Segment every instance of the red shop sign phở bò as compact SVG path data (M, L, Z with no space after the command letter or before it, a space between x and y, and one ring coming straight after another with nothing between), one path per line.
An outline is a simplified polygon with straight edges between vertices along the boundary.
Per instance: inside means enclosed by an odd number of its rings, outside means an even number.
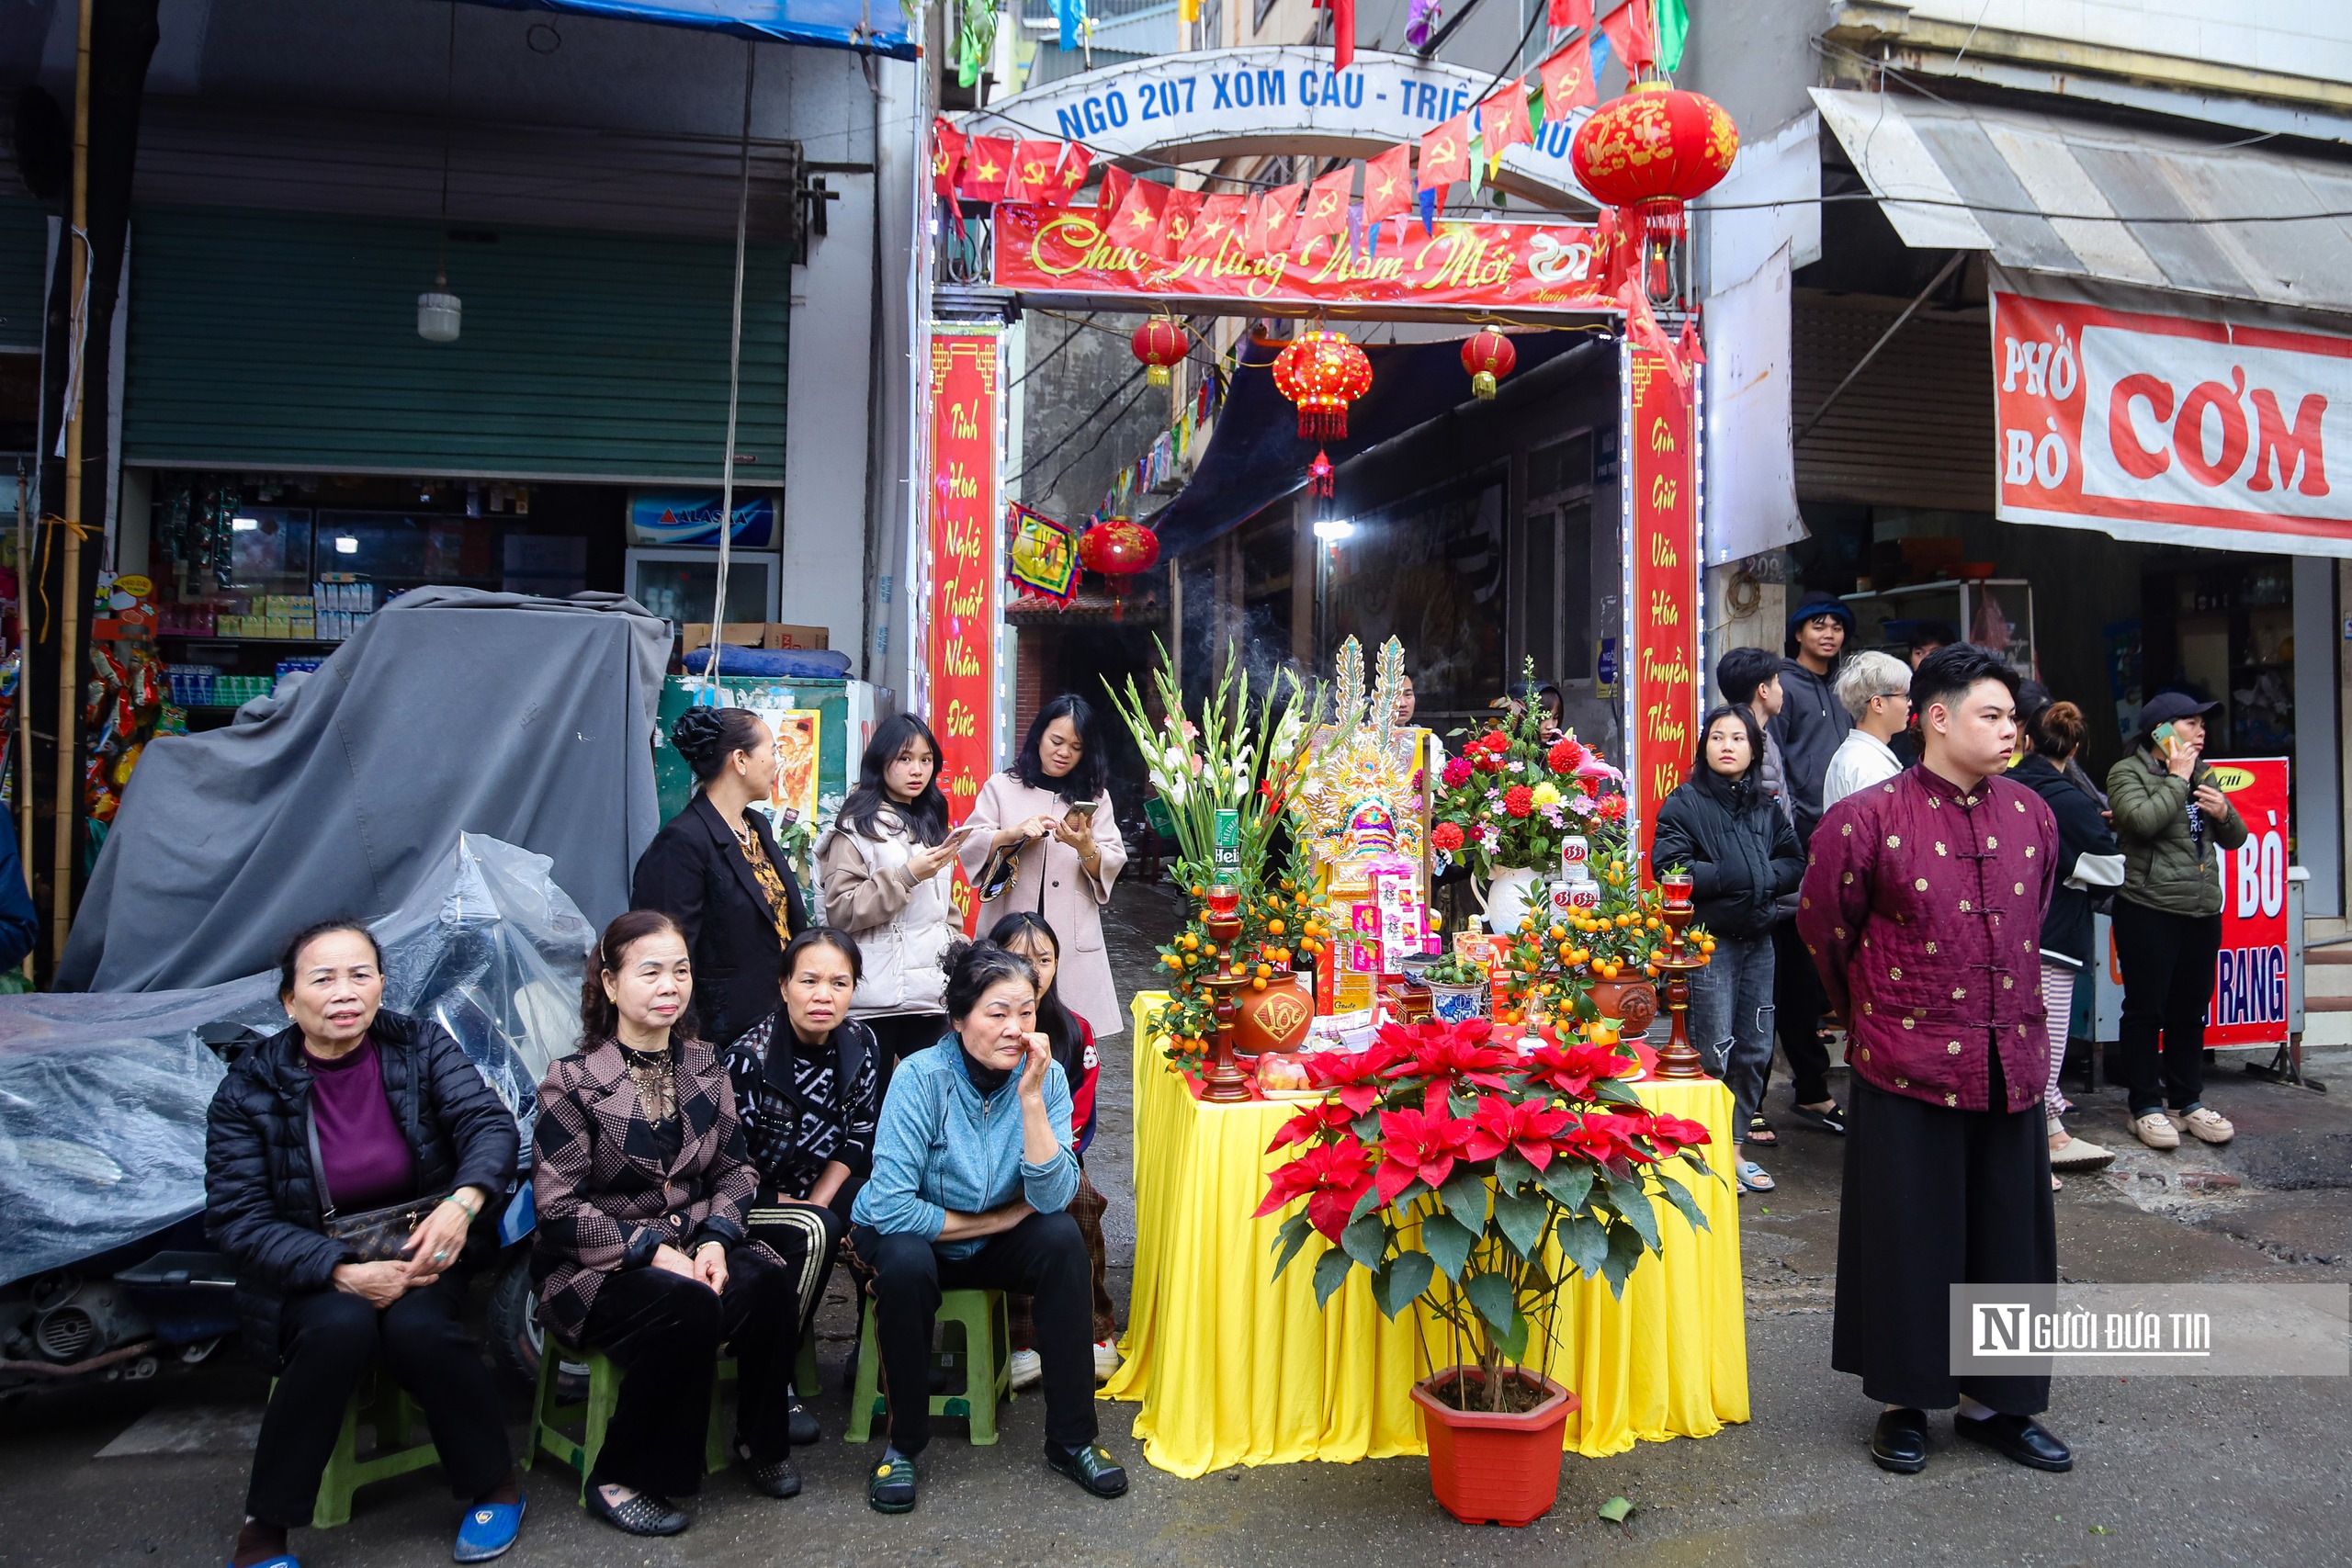
M1400 243L1393 223L1383 224L1372 252L1348 250L1345 233L1320 236L1286 254L1250 255L1239 232L1228 233L1216 252L1167 260L1108 240L1108 219L1095 211L1001 203L994 208L993 284L1047 300L1062 295L1082 303L1100 295L1148 298L1157 303L1226 302L1275 314L1360 309L1396 317L1419 311L1457 317L1467 310L1566 314L1614 313L1616 305L1605 259L1595 254L1595 230L1581 225L1441 220L1430 234L1410 219Z
M2342 482L2352 456L2352 338L2221 320L2149 313L2010 291L1996 285L1992 295L1992 345L1996 410L1997 515L2008 522L2097 527L2121 538L2236 549L2352 557L2352 491Z
M931 502L928 535L931 561L924 654L929 716L940 747L937 779L955 824L966 818L992 767L996 612L997 439L1000 342L995 331L941 331L931 344ZM955 900L968 935L978 917L978 900L959 866L955 873Z

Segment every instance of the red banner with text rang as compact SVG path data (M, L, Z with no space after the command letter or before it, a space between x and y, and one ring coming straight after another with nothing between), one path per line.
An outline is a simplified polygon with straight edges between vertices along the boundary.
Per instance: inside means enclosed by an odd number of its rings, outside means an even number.
M1248 255L1238 235L1229 235L1214 254L1169 261L1107 240L1107 220L1098 212L1005 203L994 207L993 284L1032 294L1105 294L1312 309L1375 308L1456 311L1471 309L1531 312L1614 313L1617 308L1604 259L1595 256L1595 230L1577 225L1442 220L1431 235L1409 219L1400 243L1393 221L1382 224L1375 248L1349 251L1345 234L1318 236L1291 254Z
M1693 752L1702 694L1699 586L1700 560L1692 392L1690 385L1677 386L1660 355L1636 347L1627 353L1629 420L1623 434L1624 473L1631 519L1625 647L1629 650L1626 690L1628 786L1639 825L1634 842L1645 848L1665 797L1683 781Z
M992 769L996 574L992 556L998 477L996 472L1000 341L994 333L940 333L933 336L931 354L932 495L929 526L931 570L925 627L929 717L940 746L938 783L948 802L951 822L962 822ZM978 900L959 867L955 875L955 898L968 935L978 917Z

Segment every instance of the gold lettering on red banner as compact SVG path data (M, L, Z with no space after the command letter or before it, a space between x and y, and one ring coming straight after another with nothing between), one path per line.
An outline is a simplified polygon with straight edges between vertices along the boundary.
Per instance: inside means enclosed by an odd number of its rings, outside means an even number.
M1690 391L1677 387L1657 355L1638 348L1629 355L1633 412L1629 425L1642 438L1628 442L1632 462L1625 479L1633 498L1634 624L1631 629L1629 779L1641 828L1635 840L1645 845L1662 799L1681 783L1690 765L1702 701L1697 527Z
M993 767L991 715L995 669L996 588L989 555L989 525L996 513L996 411L999 342L993 333L938 333L932 351L933 496L929 523L932 565L924 636L930 712L940 744L939 784L949 802L951 820L961 822ZM955 876L954 901L968 933L977 919L978 900L959 867Z

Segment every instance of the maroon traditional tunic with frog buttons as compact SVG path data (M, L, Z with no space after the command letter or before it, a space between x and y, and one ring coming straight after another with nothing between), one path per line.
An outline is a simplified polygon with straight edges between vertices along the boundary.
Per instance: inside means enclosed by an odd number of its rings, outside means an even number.
M1991 778L1966 792L1917 765L1883 784L1866 788L1830 807L1814 835L1796 920L1835 1009L1847 1021L1849 1068L1882 1090L1950 1108L2019 1111L2038 1102L2047 1077L2048 1042L2039 986L2038 941L2051 890L2058 840L2053 816L2036 793L2005 778ZM2006 1104L1988 1107L1989 1051L2001 1052Z

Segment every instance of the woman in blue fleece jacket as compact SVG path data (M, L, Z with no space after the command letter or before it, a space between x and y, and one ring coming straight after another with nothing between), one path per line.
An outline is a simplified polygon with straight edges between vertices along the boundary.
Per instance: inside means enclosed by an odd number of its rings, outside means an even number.
M1046 1403L1046 1454L1049 1465L1100 1497L1118 1496L1127 1488L1123 1469L1095 1440L1090 1260L1080 1229L1067 1210L1080 1179L1070 1146L1071 1100L1065 1075L1035 1021L1038 977L1027 960L984 941L950 951L944 1000L954 1032L901 1062L891 1081L876 1133L871 1176L854 1204L853 1246L872 1272L871 1304L888 1411L889 1445L869 1479L869 1504L882 1513L910 1512L917 1497L914 1459L929 1440L930 1360L936 1310L944 1289L994 1289L1031 1295Z

